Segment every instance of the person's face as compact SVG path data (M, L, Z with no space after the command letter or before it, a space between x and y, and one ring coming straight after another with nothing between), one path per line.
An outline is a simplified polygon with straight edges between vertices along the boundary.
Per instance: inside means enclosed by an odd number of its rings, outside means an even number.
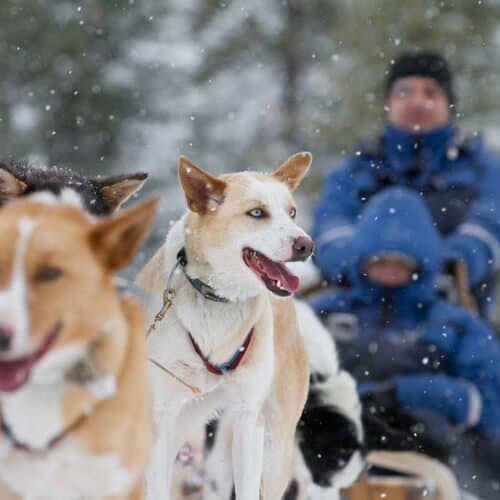
M364 267L364 271L370 281L384 287L393 287L402 286L410 282L412 275L415 271L415 267L406 261L396 256L380 256L369 260Z
M426 77L414 76L397 79L393 84L387 101L388 109L387 119L390 123L413 132L424 132L450 122L451 116L448 99L444 91L434 79Z

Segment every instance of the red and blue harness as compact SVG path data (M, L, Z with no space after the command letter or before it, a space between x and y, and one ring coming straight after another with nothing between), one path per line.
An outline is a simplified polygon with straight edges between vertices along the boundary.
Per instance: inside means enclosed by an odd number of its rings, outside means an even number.
M253 336L254 328L252 327L245 340L241 346L237 349L232 357L225 363L217 365L212 364L206 356L202 352L200 348L190 333L189 332L189 337L195 351L202 361L209 372L216 375L222 375L237 368L244 356L251 342Z

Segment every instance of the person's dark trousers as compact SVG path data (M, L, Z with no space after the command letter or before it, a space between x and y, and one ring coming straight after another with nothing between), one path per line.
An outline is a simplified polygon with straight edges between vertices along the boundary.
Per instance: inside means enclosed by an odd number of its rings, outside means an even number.
M457 470L457 474L463 473L464 480L461 480L462 487L474 493L484 500L496 500L500 499L500 436L495 438L482 435L483 434L470 432L465 438L468 447L471 451L472 461L470 468L463 470Z

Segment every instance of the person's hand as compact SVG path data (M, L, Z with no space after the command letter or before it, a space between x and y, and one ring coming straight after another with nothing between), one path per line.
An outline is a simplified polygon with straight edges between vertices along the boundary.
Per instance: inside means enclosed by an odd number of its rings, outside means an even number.
M449 445L429 431L428 426L419 416L404 408L399 404L395 388L392 383L387 382L379 385L361 395L362 409L362 420L364 428L367 450L416 451L428 455L446 463L450 453Z

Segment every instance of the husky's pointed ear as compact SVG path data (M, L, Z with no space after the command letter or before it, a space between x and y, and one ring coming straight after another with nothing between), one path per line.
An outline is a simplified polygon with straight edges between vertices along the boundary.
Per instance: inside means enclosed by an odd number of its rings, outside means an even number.
M123 210L117 214L99 219L90 232L90 243L97 256L106 268L114 271L124 266L130 262L137 250L148 234L153 220L156 206L159 200L159 196L152 196L136 204L131 208Z
M17 178L7 164L0 162L0 204L7 201L22 194L27 190L27 186L24 182Z
M94 183L104 199L104 200L112 212L117 209L135 193L140 190L148 178L148 174L140 172L138 173L126 174L93 179Z
M294 191L298 186L307 172L312 162L312 154L309 152L299 152L288 158L276 171L272 173L273 177L287 185L291 191Z
M181 156L178 163L179 181L184 192L188 207L192 211L202 215L216 211L219 205L223 204L227 183L208 173L193 163L185 156Z

